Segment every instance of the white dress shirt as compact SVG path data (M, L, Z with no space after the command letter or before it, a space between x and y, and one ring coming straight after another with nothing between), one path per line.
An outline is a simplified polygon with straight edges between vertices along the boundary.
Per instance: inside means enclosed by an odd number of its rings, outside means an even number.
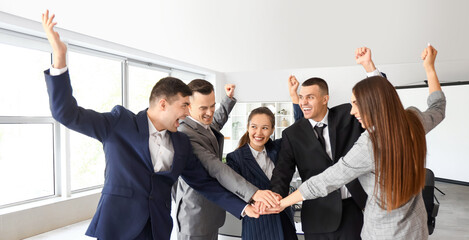
M275 166L271 159L268 156L265 147L264 147L262 151L258 151L253 148L248 144L252 153L252 154L264 173L265 173L269 180L271 179L273 171L275 167Z
M323 130L323 135L325 142L325 146L326 152L333 162L332 153L330 140L328 126L329 128L328 122L328 118L329 110L327 110L326 114L322 120L318 122L317 122L312 119L308 119L311 124L313 128L317 125L320 127L326 124L326 128L325 126ZM341 194L341 198L344 199L351 197L351 195L345 185L340 188ZM314 132L317 138L318 137L316 131L314 131Z
M151 121L147 116L148 120L149 132L149 149L151 157L155 172L166 171L170 170L173 161L174 153L172 142L167 131L168 130L159 131L155 128Z

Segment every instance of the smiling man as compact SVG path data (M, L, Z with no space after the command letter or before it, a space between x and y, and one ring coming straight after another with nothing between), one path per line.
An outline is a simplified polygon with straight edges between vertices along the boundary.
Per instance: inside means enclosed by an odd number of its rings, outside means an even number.
M363 130L356 118L350 115L351 104L342 104L328 109L329 95L327 81L317 77L306 80L302 85L299 94L299 106L305 116L283 131L282 136L283 141L278 160L271 182L272 190L284 196L288 195L289 184L297 166L301 178L303 182L323 171L334 164L349 151ZM301 215L302 225L306 240L317 239L359 239L363 222L363 210L367 196L359 182L355 179L338 190L331 193L325 197L303 202ZM368 76L381 75L374 65L371 59L371 51L366 48L358 48L356 52L356 61L364 67ZM296 82L296 78L292 75L289 81ZM297 91L293 91L290 95L295 95Z
M226 85L225 88L226 95L223 99L219 107L215 112L215 98L213 85L207 80L197 79L190 82L188 85L192 92L190 99L189 111L190 115L181 124L178 130L188 135L191 142L194 153L211 176L217 179L221 185L246 202L250 202L251 200L264 202L267 206L276 206L278 203L278 195L268 190L260 190L256 187L247 181L227 165L222 162L222 158L224 137L220 131L228 119L229 114L233 108L236 102L234 95L235 85ZM226 211L209 201L203 196L190 187L183 179L179 179L176 198L178 208L177 215L177 219L179 228L178 239L197 239L212 240L218 238L218 229L224 224Z
M177 78L167 77L160 80L153 87L149 101L149 107L135 114L122 106L115 106L110 112L102 113L80 107L72 94L72 88L66 60L67 47L54 29L53 14L50 18L48 10L42 17L43 27L53 50L53 64L50 69L44 71L52 116L59 122L70 129L96 139L102 143L106 160L105 179L101 197L95 214L85 234L103 240L135 239L140 240L169 240L172 228L171 209L171 188L180 175L188 185L201 192L204 196L218 204L238 218L243 211L250 216L258 217L252 206L246 207L244 202L223 187L209 175L191 151L190 141L186 135L177 131L180 121L188 115L189 97L192 93L191 89L183 82Z

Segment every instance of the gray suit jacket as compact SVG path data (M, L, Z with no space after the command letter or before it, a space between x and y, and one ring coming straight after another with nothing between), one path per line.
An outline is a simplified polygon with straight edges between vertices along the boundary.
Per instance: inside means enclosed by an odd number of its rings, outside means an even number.
M220 107L214 112L214 120L210 127L215 135L190 118L186 118L179 127L178 130L188 135L190 139L194 153L211 176L217 179L221 185L248 203L252 196L258 189L221 161L222 157L224 137L220 131L228 119L228 116L237 101L226 97L222 101ZM179 230L182 234L194 236L201 236L211 234L215 232L224 224L225 216L225 210L216 205L191 188L182 178L179 178L176 195L177 213L177 222Z

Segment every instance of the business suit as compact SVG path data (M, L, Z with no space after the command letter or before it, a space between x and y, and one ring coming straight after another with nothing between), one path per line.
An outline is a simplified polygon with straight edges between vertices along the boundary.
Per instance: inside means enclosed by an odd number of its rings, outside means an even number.
M293 224L293 213L291 208L288 208L279 214L266 215L262 215L257 219L248 217L244 217L242 221L242 240L286 240L297 239L295 228ZM227 160L227 164L246 179L261 189L269 189L270 185L270 180L261 168L254 157L248 144L228 154L226 158ZM266 152L271 161L275 164L277 163L277 155L280 148L280 140L273 141L269 140L265 145Z
M351 104L344 104L329 109L328 120L329 137L331 146L332 161L315 135L314 130L309 120L302 118L283 131L282 136L282 147L279 155L279 159L271 181L272 190L284 196L288 196L289 184L297 166L302 182L320 173L337 162L340 157L345 155L351 148L360 135L363 130L358 122L350 114ZM340 226L343 215L343 209L340 189L331 193L325 197L303 202L301 215L302 223L302 227L306 237L319 233L328 233L336 231ZM363 221L362 214L359 210L364 208L366 200L366 194L359 183L356 179L346 185L353 198L352 204L356 204L358 210L353 213L354 217L359 220Z
M146 239L151 235L153 239L164 240L169 240L172 227L170 191L173 184L180 175L194 188L201 191L211 200L223 206L235 216L239 216L245 204L239 199L220 186L214 179L210 177L192 153L189 139L185 134L178 132L169 132L174 150L173 162L170 170L155 173L149 152L149 129L147 111L141 111L136 115L121 106L114 107L110 113L100 113L79 107L73 96L68 71L58 76L51 76L48 69L45 73L46 81L52 115L55 119L70 129L94 138L102 142L106 160L105 181L100 200L95 214L86 233L87 235L101 239Z
M219 108L214 112L214 119L210 126L210 130L205 128L194 120L189 117L182 121L178 130L188 135L191 142L194 153L211 176L218 180L220 184L246 202L250 200L252 196L258 189L247 181L242 177L221 161L223 150L224 136L220 131L228 119L228 116L237 101L225 96L221 103ZM194 237L209 239L213 236L217 237L219 228L224 225L225 215L225 210L209 201L203 196L190 187L184 180L180 179L178 183L176 198L176 202L178 207L177 214L177 218L179 229L179 239L190 239Z

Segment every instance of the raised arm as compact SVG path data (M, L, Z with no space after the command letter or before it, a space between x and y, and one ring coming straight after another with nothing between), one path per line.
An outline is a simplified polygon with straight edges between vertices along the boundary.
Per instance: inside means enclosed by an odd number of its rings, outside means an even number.
M428 82L429 90L429 95L427 101L428 108L423 112L413 106L408 109L413 111L419 115L421 119L426 133L430 131L440 123L445 118L446 108L446 99L444 94L442 91L436 72L434 64L436 58L437 52L434 47L430 45L423 50L421 57L423 61L423 65L426 72Z
M376 68L372 60L371 51L372 50L366 47L361 47L356 49L355 54L356 63L362 65L366 72L368 73L372 72L376 70Z
M226 83L225 88L226 97L223 98L218 109L215 111L213 120L212 125L214 127L218 130L220 131L226 123L228 120L229 115L235 105L237 101L234 97L234 91L236 86L233 84L227 84Z
M421 57L423 61L423 65L425 69L427 77L429 89L429 94L430 94L436 91L441 91L441 88L440 83L437 76L434 64L437 55L437 51L434 47L429 44L428 47L423 50Z
M294 75L290 75L288 81L288 86L289 92L291 99L292 103L295 104L299 104L299 99L297 91L299 86L299 82L298 81Z
M55 17L55 14L49 17L49 10L42 14L42 25L45 32L47 36L49 42L53 50L53 67L59 69L66 67L66 56L67 48L64 42L61 41L58 32L54 31L54 26L58 23L53 21Z

